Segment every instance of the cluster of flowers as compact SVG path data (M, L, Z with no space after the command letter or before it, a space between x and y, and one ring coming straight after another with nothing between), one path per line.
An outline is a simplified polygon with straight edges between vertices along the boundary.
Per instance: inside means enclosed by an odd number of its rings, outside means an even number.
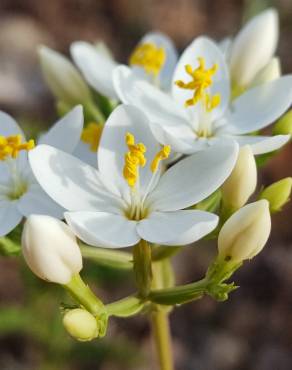
M46 47L40 47L40 57L44 78L56 99L58 111L64 116L46 133L40 136L36 146L32 140L26 141L24 133L11 117L1 111L0 142L0 235L8 239L23 218L27 218L22 235L22 250L27 263L34 273L45 280L61 284L68 289L80 307L67 311L63 324L73 336L81 340L88 340L104 334L109 315L126 316L136 313L148 304L173 305L196 299L207 293L219 300L226 298L235 285L224 283L244 260L252 258L262 250L270 234L271 224L270 213L278 212L289 199L292 180L287 178L271 185L255 196L256 202L245 205L257 187L257 166L290 140L292 128L290 111L274 125L273 136L260 135L259 131L279 119L292 104L292 75L281 76L279 59L274 56L278 39L278 15L274 9L268 9L247 23L235 38L227 38L218 44L205 36L196 38L179 57L171 40L161 33L152 32L143 37L129 58L129 66L117 63L104 44L91 45L85 42L74 42L71 47L72 58L81 72L65 57ZM91 253L100 258L127 264L134 269L138 290L137 294L116 303L104 305L81 280L82 258L76 236L86 245L104 248ZM153 284L153 261L163 260L181 248L173 248L193 243L207 236L211 239L218 239L218 254L202 281L179 287ZM133 253L103 250L133 247Z

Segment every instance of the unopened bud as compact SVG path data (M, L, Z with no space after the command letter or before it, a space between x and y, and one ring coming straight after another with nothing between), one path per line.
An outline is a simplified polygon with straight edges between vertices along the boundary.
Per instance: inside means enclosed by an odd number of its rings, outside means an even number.
M63 318L63 324L68 333L74 338L80 341L89 341L97 338L99 333L98 326L96 319L93 315L84 309L78 308L66 312Z
M70 61L61 54L42 45L39 50L40 61L42 70L45 80L53 95L59 100L71 107L77 104L83 103L84 104L91 100L91 95L88 87L78 71Z
M231 213L240 208L244 205L255 190L257 182L257 169L255 159L250 146L245 146L240 149L237 161L235 166L231 174L227 180L226 180L221 189L223 202L225 208L232 210Z
M269 201L270 209L271 213L279 212L282 208L290 199L291 190L292 186L292 178L288 177L276 182L269 186L264 189L261 193L259 197L261 199L265 199Z
M283 115L283 117L278 120L274 126L273 130L273 134L276 135L292 135L292 109L287 112L287 113Z
M66 284L70 282L73 276L79 273L82 268L82 257L76 238L68 226L63 222L52 217L43 215L30 215L25 223L22 235L22 252L27 264L36 275L42 279L61 284Z
M239 262L252 258L262 250L266 243L270 234L271 228L271 219L269 209L269 203L265 200L259 200L259 201L246 205L231 216L223 226L219 234L218 241L219 258L226 261Z
M280 62L279 58L275 57L273 57L265 67L261 69L255 77L251 85L251 87L252 87L275 80L281 76L281 69Z

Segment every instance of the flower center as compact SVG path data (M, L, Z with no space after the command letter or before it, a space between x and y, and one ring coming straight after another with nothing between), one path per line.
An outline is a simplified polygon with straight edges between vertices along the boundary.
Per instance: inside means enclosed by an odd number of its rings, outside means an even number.
M199 102L201 102L206 112L210 112L211 111L220 104L220 94L216 94L212 96L208 93L208 89L213 83L212 77L217 71L219 65L215 64L209 69L205 69L205 59L201 57L198 57L199 66L195 69L190 65L185 65L185 71L192 79L191 81L187 82L180 80L175 81L175 84L182 89L193 90L193 97L185 101L185 106L188 107L196 105Z
M155 175L159 167L161 161L169 157L171 150L170 146L163 146L159 152L155 156L150 165L150 169L153 174L150 180L144 195L142 198L140 194L139 168L145 166L147 161L145 154L147 150L146 146L142 143L135 143L135 138L133 134L127 133L125 137L125 141L129 151L125 155L125 162L123 170L123 176L129 185L131 192L131 203L125 213L126 217L132 220L140 220L148 216L149 210L144 205L145 199L155 180Z
M146 72L146 73L151 75L155 78L157 77L160 71L164 65L166 60L166 53L163 47L158 47L152 43L144 43L137 46L134 50L129 59L129 65L136 65L143 68Z
M0 136L0 160L4 160L8 158L9 157L14 158L14 159L18 157L20 151L25 150L29 151L35 147L34 140L30 140L27 142L22 142L22 138L20 134L17 135L9 136L8 137Z
M95 122L92 122L87 125L87 127L83 129L81 136L81 140L85 143L89 145L92 152L96 152L97 151L102 132L103 128L103 126L102 125Z

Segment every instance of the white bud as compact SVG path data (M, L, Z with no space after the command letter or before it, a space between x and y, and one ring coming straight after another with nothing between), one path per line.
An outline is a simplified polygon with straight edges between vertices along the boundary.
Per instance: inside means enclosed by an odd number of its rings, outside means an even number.
M278 79L281 75L281 70L280 61L278 57L273 57L267 65L262 69L261 69L255 77L251 85L251 87L252 87L268 82Z
M78 71L70 61L61 54L44 46L39 48L39 55L43 74L46 82L54 96L62 102L71 106L82 103L85 103L91 100L91 97L89 89Z
M74 338L80 341L89 341L96 338L99 334L98 325L96 319L92 314L85 310L80 308L76 308L67 312L66 313L63 318L63 324L68 333Z
M237 86L244 87L250 84L258 72L270 61L274 54L277 46L279 30L278 21L278 12L274 9L268 9L250 20L243 28L235 38L232 47L230 61L231 76L233 83Z
M249 204L240 209L227 220L220 231L218 239L218 243L219 257L225 260L230 260L234 262L240 262L247 259L251 259L261 251L267 242L271 229L271 220L268 201L264 200L260 200Z
M27 264L36 275L42 279L52 282L63 284L69 283L74 275L78 274L82 268L82 257L76 238L68 226L63 222L52 217L43 215L30 215L25 223L22 235L22 252Z
M236 210L242 207L253 193L255 191L257 183L257 169L255 159L250 146L246 145L248 146L241 147L239 153L237 161L235 166L231 174L225 182L221 188L224 206L233 210Z

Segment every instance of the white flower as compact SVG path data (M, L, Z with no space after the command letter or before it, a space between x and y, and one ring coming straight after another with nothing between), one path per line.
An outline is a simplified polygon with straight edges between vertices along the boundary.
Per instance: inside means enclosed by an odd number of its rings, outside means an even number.
M238 88L246 88L251 84L261 70L267 66L273 57L278 43L279 31L279 25L278 14L275 9L270 8L270 9L264 11L250 20L242 29L234 39L229 47L229 60L232 83Z
M210 40L204 37L200 37L192 42L183 53L179 60L174 73L171 96L165 93L145 81L139 80L127 66L118 66L114 72L114 82L116 90L122 102L136 106L145 112L151 121L151 128L155 136L162 144L169 143L175 152L189 154L204 149L218 141L224 141L228 138L235 140L241 145L251 145L254 154L266 153L277 149L289 141L290 135L264 136L251 136L246 134L262 129L274 121L287 110L292 101L292 76L286 76L268 83L262 84L247 91L230 103L230 82L228 70L224 56L218 47Z
M43 74L47 84L54 95L57 98L63 103L70 107L81 103L85 104L91 101L91 95L88 87L79 72L69 60L61 54L42 45L39 49L40 62Z
M177 53L171 40L164 34L157 32L150 32L143 37L129 59L129 62L136 74L140 77L148 80L158 85L163 89L169 90L172 76L177 60ZM118 98L113 85L112 78L113 71L118 64L105 49L102 43L97 47L84 41L78 41L71 44L71 54L74 61L83 74L89 85L106 97L117 100Z
M26 141L24 134L14 119L7 114L0 111L0 158L0 236L6 235L16 227L21 221L23 217L27 217L31 214L45 214L61 218L63 213L63 209L47 196L38 184L30 168L27 156L27 151L21 149L21 145ZM81 106L77 106L63 118L56 123L47 133L40 138L39 143L44 144L49 144L68 152L73 152L79 141L83 125L83 115ZM10 146L1 144L9 140L19 140L21 143L19 147L19 153L15 152L16 159L9 154L5 155ZM33 146L24 144L24 148L30 149Z
M117 248L135 245L142 239L155 243L166 245L184 245L195 241L207 234L217 226L218 216L206 212L184 209L204 199L219 187L231 173L237 158L238 146L232 141L226 141L207 150L182 160L162 174L160 161L169 155L169 147L161 147L156 141L149 129L149 121L143 113L135 107L121 105L113 111L105 125L98 151L98 170L84 163L68 154L49 146L39 146L29 153L30 164L37 179L42 187L55 201L69 211L65 213L65 219L79 238L91 245L109 248ZM146 159L153 162L145 163Z
M82 268L82 256L75 236L67 225L63 222L50 216L40 215L30 215L25 223L22 235L22 252L27 264L36 275L42 279L61 284L66 284L70 282L73 276L79 273Z
M226 260L230 260L234 262L240 262L246 259L250 259L257 255L262 250L266 243L270 234L271 228L271 220L268 201L264 200L260 200L249 204L240 209L229 218L223 226L219 234L218 243L219 256Z

